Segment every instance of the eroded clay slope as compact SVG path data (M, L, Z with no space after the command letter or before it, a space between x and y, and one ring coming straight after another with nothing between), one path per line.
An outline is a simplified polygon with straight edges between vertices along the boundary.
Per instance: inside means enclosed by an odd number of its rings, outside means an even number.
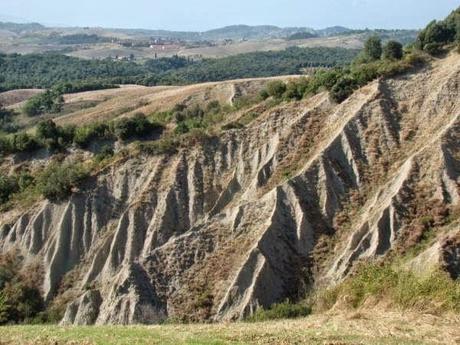
M268 306L277 301L300 298L315 284L332 284L343 279L358 260L386 255L390 251L402 250L417 234L417 219L429 215L436 219L451 216L459 200L460 142L460 58L454 54L428 68L400 78L377 81L358 91L342 105L332 105L325 93L301 102L286 104L263 113L245 129L226 131L220 137L170 156L146 156L130 157L117 162L91 180L67 202L58 205L44 201L28 210L15 210L1 216L0 244L3 252L18 248L31 260L43 262L44 274L43 290L48 302L61 293L71 300L63 322L72 324L155 323L170 317L223 320L239 319L261 306ZM458 242L453 241L459 228L451 226L438 235L439 241L429 250L437 265L451 252L450 269L458 271ZM72 288L62 292L63 277Z

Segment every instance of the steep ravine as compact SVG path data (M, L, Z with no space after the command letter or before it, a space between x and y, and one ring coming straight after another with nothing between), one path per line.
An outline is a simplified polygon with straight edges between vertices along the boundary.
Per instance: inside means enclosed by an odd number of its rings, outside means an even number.
M44 201L27 210L13 210L0 216L0 244L3 252L19 248L29 261L40 260L44 269L43 293L48 303L55 298L63 277L74 271L74 287L68 293L74 297L63 320L65 324L155 323L170 317L187 317L192 320L238 320L261 306L268 306L277 301L300 298L316 284L330 285L343 279L359 259L379 257L404 246L410 236L415 219L425 214L420 204L454 210L459 201L460 149L460 59L456 53L416 73L393 79L376 81L358 91L342 105L333 105L324 93L304 101L286 104L263 113L245 129L227 131L218 138L169 156L138 156L119 161L90 180L66 202L55 204ZM437 250L441 266L447 240L459 232L455 227L448 233L439 233L437 244L426 250ZM448 247L453 256L449 261L458 271L458 244L451 240ZM349 209L347 226L341 226L336 220ZM330 250L318 250L327 241Z

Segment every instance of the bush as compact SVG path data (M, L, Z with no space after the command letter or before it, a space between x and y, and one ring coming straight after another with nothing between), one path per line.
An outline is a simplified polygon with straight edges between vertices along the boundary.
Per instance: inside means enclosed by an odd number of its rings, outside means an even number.
M257 309L255 313L246 320L253 322L260 322L279 319L290 319L304 317L310 315L312 310L311 307L303 304L294 304L289 302L285 302L272 305L269 309L265 309L261 308Z
M10 196L18 191L19 191L19 187L18 182L15 177L0 175L0 204L2 204L6 202L10 199Z
M36 95L29 99L24 105L23 110L25 114L31 117L40 115L46 113L57 113L61 111L63 106L64 100L61 94L53 90L48 90L41 94Z
M114 151L112 147L108 145L104 145L101 149L99 153L95 156L95 161L97 162L101 162L113 156L114 155Z
M138 148L141 152L150 155L173 154L177 153L177 148L178 144L177 141L172 138L164 138L157 141L144 143L139 143Z
M76 127L73 140L75 144L82 148L86 148L92 141L96 140L113 139L113 134L112 136L110 128L107 124L99 123L95 123L77 128Z
M402 44L396 41L388 41L383 48L383 57L386 59L394 60L398 60L402 59L403 55L403 48Z
M51 163L46 169L38 178L38 190L48 200L56 202L64 200L72 194L74 188L79 186L89 175L89 172L80 164L64 164L60 165L56 163Z
M75 126L67 126L65 127L57 126L53 120L48 120L40 122L37 126L36 133L36 137L42 144L45 147L52 150L62 149L68 146L73 142L76 130Z
M277 99L281 99L286 90L286 85L284 82L276 80L277 81L272 81L267 84L266 88L268 95Z
M347 99L354 91L357 87L358 84L357 84L356 80L348 76L345 76L338 80L337 82L332 88L330 92L330 96L332 100L338 103L340 103Z
M21 323L31 319L44 310L44 303L39 290L34 284L33 279L25 273L21 272L21 263L19 263L18 257L15 253L10 255L2 255L0 258L0 325L10 323Z
M451 279L447 273L436 271L424 276L418 276L409 271L395 269L388 265L367 264L358 268L355 274L336 287L320 294L317 300L317 304L326 309L331 308L339 300L346 301L352 308L357 308L364 304L367 299L371 297L377 301L384 301L406 310L414 310L430 312L460 311L460 283Z
M220 112L221 110L221 106L218 100L214 100L210 102L207 105L206 109L206 113L210 113L215 114Z
M22 152L31 152L39 148L40 146L36 139L30 135L24 132L14 134L11 138L9 145L9 151L6 151L11 153Z
M284 98L288 100L289 100L293 99L298 100L302 99L305 92L308 86L308 82L306 78L302 78L298 80L293 80L289 81L286 85L286 90L284 94Z
M162 126L156 123L152 123L141 113L136 113L133 118L125 118L115 122L114 127L114 132L115 136L122 140L126 140L135 137L144 137L156 130L162 129Z
M13 117L15 114L15 112L11 110L4 108L2 104L0 104L0 130L8 133L12 133L17 131L17 127L13 122Z
M271 96L268 93L268 92L265 88L261 90L259 94L260 98L263 100L265 100L269 98Z

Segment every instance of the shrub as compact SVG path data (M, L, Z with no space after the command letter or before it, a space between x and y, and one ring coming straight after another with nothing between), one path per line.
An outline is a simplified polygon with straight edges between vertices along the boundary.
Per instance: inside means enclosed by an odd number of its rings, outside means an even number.
M113 156L114 155L114 151L112 147L108 145L104 145L101 149L99 153L95 156L95 161L97 162L101 162Z
M11 137L11 140L9 146L9 152L13 153L20 152L30 152L35 150L39 148L40 146L36 139L30 135L24 132L19 133L15 134Z
M372 63L362 64L352 67L351 72L351 78L356 81L355 86L363 86L367 84L371 81L379 77L379 66L380 66L379 62L374 62Z
M263 100L265 100L270 97L270 96L267 90L265 88L263 89L259 92L260 99L261 98Z
M308 79L304 78L300 78L297 80L290 80L286 85L286 90L284 94L284 98L288 100L293 99L298 100L302 99L309 85L309 83Z
M355 79L351 78L352 77L345 76L338 80L336 84L334 85L330 91L330 96L332 100L338 103L340 103L347 99L354 91L357 87L357 83Z
M53 120L47 120L41 122L37 125L36 134L36 138L47 148L52 150L65 148L72 143L75 135L76 128L73 126L67 126L65 127L57 126Z
M281 99L286 90L286 85L283 81L275 80L277 81L272 81L267 84L266 88L268 95L277 99Z
M38 178L38 190L44 197L51 201L62 201L72 194L73 189L79 186L79 184L89 176L89 172L80 164L64 164L60 165L56 163L52 163L46 169Z
M176 140L172 138L164 138L153 142L141 143L138 144L138 149L143 153L150 155L173 154L177 152L177 148L178 144Z
M2 104L0 104L0 130L1 130L8 133L12 133L17 131L17 127L13 122L13 117L15 114L15 112L11 110L4 108Z
M398 60L402 59L403 55L403 48L402 44L396 41L388 41L383 48L383 57L386 59Z
M190 130L186 123L184 122L179 122L176 127L175 129L175 133L178 134L184 134L189 132Z
M330 90L337 82L340 77L343 73L343 71L338 69L332 70L321 70L317 71L310 81L304 93L308 95L311 94L315 94L323 89Z
M0 324L15 323L22 323L34 317L39 313L44 310L44 303L39 290L34 284L33 280L27 275L27 272L21 272L22 266L18 259L19 258L15 253L10 255L2 255L0 258Z
M110 128L107 124L99 123L93 123L93 124L80 127L76 128L75 131L73 140L75 144L82 148L86 148L92 141L99 139L111 139L112 137L111 133Z
M237 129L241 129L245 127L244 125L239 122L235 122L235 121L222 126L222 130L226 131L228 130Z
M142 137L146 136L154 131L163 128L160 124L155 123L151 123L142 113L137 113L131 118L125 118L115 122L114 127L114 132L115 136L122 140L126 140L133 137Z
M339 299L344 301L354 308L358 308L370 297L380 301L390 302L394 306L407 310L416 310L428 312L460 311L460 283L451 279L446 272L436 271L420 277L409 271L401 270L396 270L389 265L366 264L359 267L356 273L334 288L321 293L317 299L317 305L330 309Z
M207 105L206 109L206 113L211 113L215 114L220 112L221 110L221 106L218 100L214 100L210 102Z
M15 177L0 175L0 204L7 202L10 198L10 196L18 191L19 191L19 187L18 182Z
M257 309L255 313L246 320L253 322L261 322L270 320L283 319L290 319L304 317L310 315L312 310L311 307L303 304L294 304L289 302L285 302L272 305L269 309L265 309L261 308Z
M40 115L44 113L56 113L61 112L64 101L62 96L59 92L48 90L41 94L36 95L29 99L24 105L23 110L25 114L32 117Z

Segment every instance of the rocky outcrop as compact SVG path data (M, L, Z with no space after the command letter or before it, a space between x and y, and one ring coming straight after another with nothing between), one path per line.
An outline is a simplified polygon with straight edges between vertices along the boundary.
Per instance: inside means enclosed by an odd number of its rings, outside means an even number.
M147 156L129 157L104 170L67 201L57 205L44 201L28 209L3 214L0 220L0 247L3 252L19 248L26 257L42 260L45 271L43 289L47 302L57 296L62 279L71 274L76 277L72 289L79 297L68 306L63 324L157 323L169 317L221 320L240 319L258 309L286 299L297 300L316 283L333 284L344 278L359 260L381 257L408 244L416 231L416 220L428 216L441 223L435 209L454 210L459 201L460 151L459 90L460 60L456 54L422 71L399 78L377 81L359 90L342 105L331 104L325 93L300 102L285 104L265 112L244 129L226 131L219 137L169 156ZM437 246L439 253L436 265L443 267L454 277L458 276L458 243L450 238ZM434 252L427 252L427 257L435 257Z

